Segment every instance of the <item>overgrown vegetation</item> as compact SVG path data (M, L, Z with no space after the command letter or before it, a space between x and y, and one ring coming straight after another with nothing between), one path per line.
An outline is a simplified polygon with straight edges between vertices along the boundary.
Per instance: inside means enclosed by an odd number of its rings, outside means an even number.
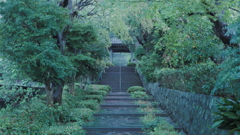
M46 134L50 135L52 134L56 135L75 134L84 135L85 133L82 128L83 123L93 120L93 114L98 110L100 101L100 97L103 98L101 92L108 91L109 87L105 86L99 86L99 90L97 85L94 85L95 88L94 91L102 91L97 95L87 95L94 90L89 89L86 91L79 88L75 90L75 95L70 94L67 90L64 90L63 101L61 105L57 105L53 107L48 107L45 99L47 95L37 95L33 97L27 93L33 93L31 89L24 90L20 89L23 93L23 97L19 98L19 100L15 100L7 104L7 108L2 108L0 112L0 134L6 135L9 134ZM1 94L1 98L2 96L5 94ZM14 90L8 90L11 91L16 91ZM90 98L85 99L89 96ZM94 99L91 98L94 97Z

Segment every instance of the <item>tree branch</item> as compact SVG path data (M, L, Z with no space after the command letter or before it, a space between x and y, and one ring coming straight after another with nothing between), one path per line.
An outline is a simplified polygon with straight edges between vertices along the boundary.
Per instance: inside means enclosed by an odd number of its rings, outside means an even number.
M228 7L231 9L239 13L240 13L240 10L234 9L236 8Z

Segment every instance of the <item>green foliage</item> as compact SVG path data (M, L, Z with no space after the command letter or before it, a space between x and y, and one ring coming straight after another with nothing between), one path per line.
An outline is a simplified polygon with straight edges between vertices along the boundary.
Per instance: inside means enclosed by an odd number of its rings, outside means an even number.
M183 68L179 69L169 68L164 68L157 70L155 70L155 73L156 77L160 83L161 86L172 89L184 90L185 91L201 93L206 94L210 94L214 86L216 81L216 77L218 73L218 70L216 65L212 62L207 62L209 63L205 63L197 64L193 66L187 66ZM223 94L221 93L215 93L218 94Z
M160 117L157 117L153 114L148 114L143 117L141 117L141 120L144 124L144 129L145 131L150 133L152 135L160 135L158 134L165 135L179 135L179 133L175 131L174 127L167 122L167 121Z
M99 105L97 100L83 100L77 103L77 107L83 108L87 108L91 109L95 111L99 108Z
M141 57L145 55L145 52L143 47L139 47L135 49L134 53L135 57L139 60L141 60Z
M219 38L219 34L213 29L215 25L214 22L225 21L227 25L226 24L227 35L232 36L231 43L237 46L227 50L235 51L239 49L236 44L239 44L239 12L235 10L239 8L239 2L233 1L220 1L216 4L214 1L204 0L197 0L194 2L190 2L186 0L181 1L177 0L169 1L146 1L138 2L134 0L131 0L127 2L121 2L114 0L108 0L114 4L114 8L109 7L113 17L117 16L120 18L110 20L110 24L116 24L113 22L119 22L115 29L111 27L113 29L120 35L125 34L127 30L132 39L138 41L140 47L136 48L135 53L136 57L140 60L138 66L141 72L145 77L148 82L153 82L160 81L161 85L166 87L171 88L200 93L216 95L227 96L230 94L239 98L239 66L239 57L238 56L239 52L234 54L230 52L226 56L222 55L223 50L226 50L225 46L231 46ZM157 76L154 74L156 73L160 74ZM123 26L124 30L120 30ZM215 16L209 14L215 14Z
M132 62L131 62L126 65L128 66L136 66L136 63Z
M56 125L48 127L40 131L40 134L51 135L70 135L68 134L75 135L85 135L85 132L79 124L75 123L69 123L71 124L61 125Z
M77 69L76 74L77 77L86 75L87 74L96 74L101 71L102 71L105 66L104 58L108 57L108 53L105 46L102 45L104 44L98 43L97 31L95 27L92 26L94 25L79 23L77 20L73 25L67 37L66 54L73 63L75 68Z
M101 95L86 95L85 98L87 100L96 100L100 103L103 99L104 97Z
M1 126L0 133L3 134L37 134L43 128L53 125L57 122L63 123L68 122L70 122L72 116L67 108L60 107L54 108L47 107L45 103L37 98L37 97L31 99L31 101L23 100L20 104L20 106L16 108L9 106L5 109L2 109L0 113L1 121Z
M69 23L67 17L68 11L60 7L55 3L50 1L46 2L45 0L35 1L37 0L21 0L17 1L11 0L2 3L3 7L0 9L1 19L1 30L0 32L5 34L1 34L2 43L0 48L1 54L7 59L18 65L18 69L32 79L41 82L45 80L58 80L59 78L63 78L68 75L72 68L71 63L66 57L62 55L56 44L57 40L53 38L63 27L65 25Z
M82 121L83 120L85 122L91 121L93 118L94 111L88 108L73 108L71 111L71 115L75 117L73 118L76 118L80 117ZM76 119L74 120L72 121L79 121Z
M220 71L220 72L217 77L216 84L214 88L211 93L213 95L222 91L223 91L227 94L232 94L238 98L239 100L240 96L240 91L239 93L240 87L239 83L240 79L240 53L239 49L227 49L223 55L225 55L225 61L219 66L218 67Z
M156 79L154 75L155 68L159 66L159 60L158 62L159 56L157 54L153 54L149 56L143 56L141 60L141 62L140 60L138 66L141 71L141 73L145 75L145 77L147 80L147 81L151 82L155 82L156 80Z
M6 135L9 134L71 134L85 134L81 126L84 122L88 122L93 119L93 115L99 107L98 99L103 99L102 93L106 94L106 91L102 91L97 89L93 90L94 93L98 93L100 95L87 95L89 93L82 89L76 89L74 96L65 90L63 92L63 97L62 104L57 106L49 107L46 104L45 100L46 96L42 95L33 97L34 90L29 89L25 90L20 88L6 91L0 90L3 98L7 99L7 101L11 101L6 108L1 109L0 114L0 134ZM85 101L86 97L92 99L96 99L98 100L86 100ZM110 87L104 86L104 88L108 91ZM6 97L6 93L10 97L8 98ZM12 97L16 97L13 101Z
M166 122L165 120L161 119L160 119L157 124L157 127L155 127L153 132L150 133L150 135L161 135L159 134L164 135L179 135L181 134L174 130L174 127Z
M145 93L147 92L139 91L133 91L135 92L131 92L131 97L136 98L148 98L149 96Z
M109 93L107 91L101 90L87 90L86 93L90 95L100 95L105 96Z
M228 26L228 33L226 34L232 34L233 38L232 36L231 42L234 43L240 43L240 18L238 17L237 16L237 20Z
M89 86L88 86L87 90L91 90L89 91L94 90L99 90L109 92L113 89L109 86L107 85L91 85Z
M236 131L240 131L240 100L235 101L231 99L227 99L221 98L219 101L218 105L217 103L218 110L219 111L213 114L216 115L216 119L214 121L214 125L213 123L212 128L216 128L232 130L229 132L232 133Z
M129 87L127 91L128 93L139 92L145 92L145 89L143 87L139 86L131 86L133 87Z

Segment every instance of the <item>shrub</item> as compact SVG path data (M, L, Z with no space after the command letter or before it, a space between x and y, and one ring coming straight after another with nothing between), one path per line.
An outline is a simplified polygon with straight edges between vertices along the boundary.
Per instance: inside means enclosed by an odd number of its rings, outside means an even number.
M101 90L89 90L85 92L90 95L100 95L105 96L109 93L108 92Z
M87 100L97 100L99 104L101 101L102 101L104 97L101 95L86 95L85 98Z
M73 119L71 120L75 121L79 121L79 119L83 120L85 122L92 120L93 118L94 111L88 108L75 108L71 110L71 116L73 116Z
M104 91L109 92L112 90L110 86L106 85L89 85L87 88L87 90L100 90Z
M136 63L132 62L131 62L126 65L128 66L136 66Z
M139 91L135 91L131 93L131 97L136 98L148 98L149 96L145 93L147 92Z
M137 47L134 52L135 57L140 60L142 56L146 55L145 54L145 51L143 47Z
M46 104L42 101L36 97L34 97L29 101L23 100L17 108L15 107L8 106L6 109L2 109L0 113L0 133L3 134L35 134L39 132L42 128L53 125L57 122L69 122L71 118L70 116L71 116L68 109L62 108L61 106L54 108L46 106Z
M133 87L129 87L127 91L129 93L135 92L138 91L139 92L140 91L144 92L145 90L143 87L139 86L131 86Z
M85 100L78 102L78 103L77 107L84 108L88 108L93 110L97 110L99 107L98 101L96 100Z
M190 66L179 69L167 68L163 68L155 70L155 75L159 82L160 82L161 86L172 89L176 89L186 91L199 93L206 94L210 94L212 89L213 89L216 81L216 77L218 73L218 71L216 65L212 62L207 62L209 63L204 63L193 65L195 66Z
M70 124L62 125L56 125L45 128L41 130L40 134L49 135L71 135L69 134L74 135L85 135L85 132L79 124L75 123L68 123Z
M160 120L161 121L158 121L157 125L154 129L153 132L150 133L150 135L179 135L181 134L176 131L175 130L173 126L169 124L164 120Z
M144 129L146 132L150 132L151 135L181 135L176 131L175 131L174 127L171 125L165 120L160 117L157 117L153 114L149 114L145 115L146 116L140 118L141 120L144 124Z
M158 60L162 57L159 58L159 55L154 53L149 56L144 56L140 59L142 60L138 62L138 68L139 68L141 72L145 77L148 82L156 82L156 78L154 77L156 77L154 72L156 67L161 67L161 62L158 62L161 60Z

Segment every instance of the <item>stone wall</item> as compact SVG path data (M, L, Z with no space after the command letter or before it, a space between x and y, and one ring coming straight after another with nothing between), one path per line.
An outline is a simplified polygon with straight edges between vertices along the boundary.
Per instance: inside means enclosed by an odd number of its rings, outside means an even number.
M151 83L144 81L144 78L140 75L143 82L143 86L145 87L148 93L150 93L165 111L173 120L175 122L181 127L183 128L185 132L189 135L228 135L228 131L216 129L211 129L210 126L212 125L213 117L215 117L211 114L217 110L215 104L216 103L218 98L216 97L206 95L187 92L185 92L159 87L159 83Z

